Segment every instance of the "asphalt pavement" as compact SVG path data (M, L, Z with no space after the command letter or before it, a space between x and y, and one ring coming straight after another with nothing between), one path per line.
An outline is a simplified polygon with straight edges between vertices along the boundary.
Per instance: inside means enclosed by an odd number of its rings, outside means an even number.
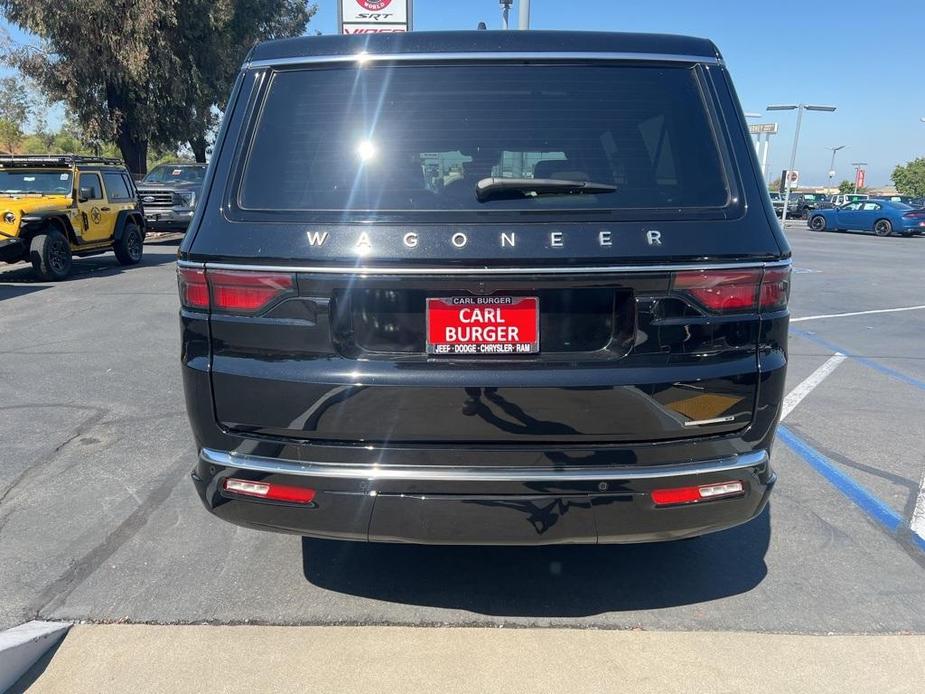
M810 232L800 224L787 228L794 250L793 324L788 391L810 377L838 351L846 355L789 413L771 458L780 478L767 512L748 525L688 542L629 546L522 548L447 548L333 543L253 531L221 523L202 508L188 476L196 456L185 413L179 372L177 304L174 267L177 239L147 243L142 265L122 269L111 255L76 260L74 277L59 284L36 283L23 265L0 270L0 629L33 619L171 624L584 626L669 631L741 631L798 634L925 633L925 543L910 529L925 468L925 354L925 309L830 317L826 315L925 305L922 289L925 237L908 239Z

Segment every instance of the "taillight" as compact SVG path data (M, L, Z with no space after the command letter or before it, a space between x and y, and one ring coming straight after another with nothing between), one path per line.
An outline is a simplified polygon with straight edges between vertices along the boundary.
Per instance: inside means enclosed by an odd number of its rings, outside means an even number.
M225 491L240 495L290 503L308 504L312 502L316 493L314 489L259 481L254 481L235 478L226 478L222 484Z
M292 292L295 286L293 276L285 273L266 272L222 271L187 268L178 268L178 278L181 303L184 308L198 310L212 310L233 313L251 314L262 310L279 297Z
M211 289L212 309L237 313L254 313L265 307L275 299L291 291L293 287L293 278L291 274L261 272L229 271L217 271L209 270L206 275Z
M765 312L780 310L786 308L789 300L791 267L785 267L765 268L760 290L760 311Z
M730 481L716 484L653 490L650 495L654 504L658 506L664 506L695 503L720 498L742 495L745 487L741 481Z
M903 215L904 218L919 219L925 219L925 209L920 210L915 210L908 212Z
M183 307L198 310L207 310L210 304L209 299L209 292L204 269L178 268L177 272L180 298Z
M777 310L786 307L789 294L790 266L782 268L727 270L703 270L678 272L674 274L672 285L673 290L687 295L706 310L715 313L742 313Z

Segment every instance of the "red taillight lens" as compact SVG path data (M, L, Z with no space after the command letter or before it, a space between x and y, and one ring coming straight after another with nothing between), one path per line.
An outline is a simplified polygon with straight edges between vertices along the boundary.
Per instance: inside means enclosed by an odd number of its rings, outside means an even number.
M659 506L696 503L702 501L740 495L744 493L744 484L740 481L730 481L721 483L687 487L661 489L653 490L650 495L654 504Z
M292 275L280 273L257 272L219 271L209 270L207 274L208 282L211 288L213 310L241 313L254 313L265 307L273 300L291 291L294 283Z
M914 210L909 212L908 212L903 215L904 218L921 219L925 219L925 210Z
M209 292L204 269L178 268L177 272L181 305L185 308L199 310L207 310L209 306Z
M235 313L255 313L266 307L277 298L293 291L295 285L293 276L285 273L261 272L218 271L188 268L178 268L178 278L181 303L184 308L198 310L206 310L210 309Z
M226 478L223 483L223 489L234 494L290 503L308 504L312 502L315 496L315 489L257 481L247 480L236 478Z
M760 311L774 311L786 308L789 299L791 267L786 267L765 269L760 291Z
M714 312L746 312L756 310L762 269L746 269L744 270L712 270L679 272L674 275L673 290L686 293L705 308Z
M744 313L758 311L778 310L786 307L789 296L790 266L781 268L732 270L718 270L686 271L675 273L672 286L674 291L686 294L708 311L716 313Z

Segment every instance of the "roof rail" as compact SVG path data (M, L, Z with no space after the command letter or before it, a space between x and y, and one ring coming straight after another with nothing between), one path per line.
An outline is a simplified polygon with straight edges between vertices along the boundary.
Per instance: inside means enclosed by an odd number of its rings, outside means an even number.
M0 166L71 166L79 164L98 164L124 166L122 159L87 155L61 154L59 155L0 155Z

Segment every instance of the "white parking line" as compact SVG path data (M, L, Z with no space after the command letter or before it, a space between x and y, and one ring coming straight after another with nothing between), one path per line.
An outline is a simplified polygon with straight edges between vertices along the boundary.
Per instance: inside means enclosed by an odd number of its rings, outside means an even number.
M910 524L911 529L920 539L925 540L925 476L923 476L920 486L915 507Z
M916 305L918 306L903 307L862 311L831 314L824 314L795 318L791 318L790 322L793 323L812 320L863 315L884 313L901 312L906 311L921 310L925 309L925 305Z
M785 398L783 403L780 421L783 421L802 400L829 375L833 372L835 368L847 358L843 353L836 353L818 368L808 377L791 391ZM925 523L925 517L922 522Z

